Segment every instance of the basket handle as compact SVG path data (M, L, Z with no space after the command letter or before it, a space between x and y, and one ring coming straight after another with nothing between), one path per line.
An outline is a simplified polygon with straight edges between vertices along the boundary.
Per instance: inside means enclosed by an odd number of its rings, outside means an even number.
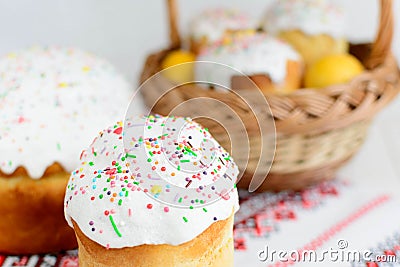
M391 45L393 37L394 28L393 7L393 0L380 0L380 20L379 24L378 33L373 44L370 52L368 57L364 60L364 64L368 69L372 69L379 65L383 63L391 50ZM173 48L179 48L181 45L181 39L178 27L178 13L176 0L167 0L167 3L169 23L170 47Z
M179 48L181 45L181 39L178 27L178 13L177 4L175 0L167 0L168 17L169 23L169 28L170 44L170 48L175 49L175 48Z
M392 42L394 29L393 6L393 0L380 0L380 19L379 24L378 33L373 44L368 57L364 60L364 64L368 69L372 69L383 63L391 50L391 46Z

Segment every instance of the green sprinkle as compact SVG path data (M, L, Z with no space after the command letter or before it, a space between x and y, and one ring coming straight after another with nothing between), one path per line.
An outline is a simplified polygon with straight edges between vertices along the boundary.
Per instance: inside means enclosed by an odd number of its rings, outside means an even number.
M125 156L126 157L132 158L136 158L136 155L130 154L127 153Z
M197 157L197 154L190 149L186 147L184 147L184 149L193 155Z
M188 219L185 217L183 217L184 222L188 222Z
M126 161L124 160L127 158L123 157L121 159L122 161Z
M9 161L8 164L10 166L12 166L12 161Z
M204 200L200 200L200 203L203 204L204 204Z
M214 173L217 173L217 171L218 170L214 169Z
M182 196L178 201L180 203L181 203L183 199L182 200Z
M94 163L93 162L89 162L90 167L91 166L94 166Z
M129 191L125 191L125 197L128 197L129 193Z
M207 209L205 208L202 209L204 210L202 211L207 212Z
M60 143L57 143L57 149L60 150L61 150L61 146Z
M152 156L154 155L151 150L150 152L149 150L149 155Z
M93 155L96 156L97 156L97 152L93 152Z
M193 209L193 206L188 207L191 209Z
M103 198L103 194L100 194L99 197L101 200Z
M139 185L139 182L132 182L136 185Z
M237 188L237 186L238 185L234 184L234 188Z
M112 148L116 149L117 147L117 145L116 145Z
M103 188L103 191L107 191L107 188Z
M210 130L208 128L204 128L204 130L208 132Z
M149 129L150 129L153 127L151 126L146 127Z
M122 236L117 227L113 219L112 215L109 216L110 220L110 221L112 225L114 230L119 237L123 237Z
M149 158L148 157L147 162L151 162L152 160L153 159Z
M99 174L98 173L97 178L101 178L101 174Z
M190 160L180 160L181 164L182 163L190 162Z
M121 206L122 204L122 200L121 198L118 202L118 205Z
M178 171L182 170L181 169L180 165L178 165L177 168Z

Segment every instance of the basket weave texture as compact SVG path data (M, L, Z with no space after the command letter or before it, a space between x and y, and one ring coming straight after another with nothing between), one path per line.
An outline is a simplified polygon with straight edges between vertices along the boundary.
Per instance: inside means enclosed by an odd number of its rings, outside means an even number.
M346 84L336 85L316 90L309 88L302 89L288 95L265 95L270 107L276 127L276 147L275 156L269 174L259 190L276 190L291 189L298 190L316 182L334 178L336 171L352 157L362 145L367 135L368 128L375 114L390 102L400 90L400 73L395 59L391 53L391 45L393 34L393 0L380 0L380 22L377 36L373 44L352 46L350 52L361 60L367 70ZM236 155L235 160L242 169L243 175L238 184L239 187L247 187L257 165L261 168L266 165L265 173L269 168L269 164L259 161L259 151L275 149L267 145L262 146L260 132L255 121L255 117L269 114L254 114L247 104L239 100L236 94L203 89L194 84L178 86L164 95L165 88L175 87L174 83L162 77L147 80L161 70L161 63L167 52L180 47L180 38L177 25L177 12L175 0L167 0L170 18L170 34L171 44L169 48L149 56L146 61L139 82L145 86L141 91L147 106L152 107L152 112L167 115L183 102L201 97L216 99L228 105L236 112L244 124L249 138L250 154L240 152L244 147L235 147ZM208 119L200 119L199 122L205 125L220 143L229 150L233 143L223 126ZM195 117L201 107L186 104L184 109L179 111L179 115ZM226 113L222 124L234 124L232 116ZM217 104L206 107L216 114L222 112ZM251 98L252 90L245 93Z

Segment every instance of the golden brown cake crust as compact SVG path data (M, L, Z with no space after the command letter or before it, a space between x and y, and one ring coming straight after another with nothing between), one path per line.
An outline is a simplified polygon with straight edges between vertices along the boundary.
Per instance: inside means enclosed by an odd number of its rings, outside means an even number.
M194 239L178 246L166 245L143 245L129 248L115 249L107 249L95 242L85 236L74 221L73 222L79 245L79 266L82 267L123 267L127 266L144 267L160 266L169 267L203 266L218 267L229 267L233 266L233 239L232 235L233 229L233 213L228 219L216 222Z
M43 178L35 180L28 177L24 168L19 168L11 175L0 174L0 213L3 217L0 221L0 252L11 254L29 254L55 252L62 250L72 249L77 247L76 239L73 231L68 225L64 219L63 206L65 191L69 176L58 164L53 164L46 172Z

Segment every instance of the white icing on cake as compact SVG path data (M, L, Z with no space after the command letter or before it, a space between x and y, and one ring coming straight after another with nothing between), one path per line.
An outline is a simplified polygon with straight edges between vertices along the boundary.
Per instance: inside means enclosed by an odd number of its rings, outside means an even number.
M280 40L274 38L262 33L247 35L234 35L228 43L218 43L203 50L197 58L198 61L206 61L224 64L232 68L222 68L218 65L197 63L195 67L195 77L197 81L212 81L224 86L231 87L231 76L238 75L238 71L247 75L265 74L276 84L283 82L287 73L287 60L300 61L301 57L292 47Z
M65 201L65 216L71 227L73 219L85 235L92 240L105 247L110 248L132 247L144 244L165 244L178 245L192 240L217 221L227 219L238 209L238 197L236 188L231 187L223 192L216 188L211 188L213 194L219 196L217 201L209 202L210 196L202 193L216 180L226 179L225 174L235 180L238 174L238 168L228 154L212 137L204 128L187 118L152 117L133 117L125 122L126 128L121 122L103 131L82 154L80 167L72 173L66 192ZM185 185L180 192L172 192L169 185L160 186L159 181L163 178L176 184ZM123 137L131 127L136 127L135 136L129 137L131 141L129 148L124 147ZM203 142L213 143L211 159L202 146ZM157 200L167 194L174 196L174 203L165 203ZM148 191L142 186L147 180L154 184ZM196 195L186 196L187 188L197 190ZM178 205L181 201L188 201L190 206L183 207ZM198 166L198 158L203 160L204 166ZM173 135L179 131L179 137ZM160 130L165 134L159 135ZM187 166L192 164L195 168ZM164 156L167 161L163 161Z
M328 0L278 0L280 1L275 1L267 11L263 23L263 28L268 32L272 34L276 34L282 31L298 29L309 35L326 34L336 38L343 38L345 31L345 22L343 10L336 6Z
M203 38L207 38L208 42L212 42L216 41L222 37L227 30L237 30L254 29L256 26L256 20L247 14L237 9L227 8L216 8L205 10L192 19L190 26L190 36L195 40L199 40Z
M99 126L108 125L123 115L130 100L132 90L127 82L109 63L86 52L77 49L54 47L46 48L34 47L30 49L8 54L0 58L0 171L6 174L12 174L18 166L24 167L31 178L40 178L46 169L55 162L60 163L69 173L79 163L77 159L83 147L98 131Z

